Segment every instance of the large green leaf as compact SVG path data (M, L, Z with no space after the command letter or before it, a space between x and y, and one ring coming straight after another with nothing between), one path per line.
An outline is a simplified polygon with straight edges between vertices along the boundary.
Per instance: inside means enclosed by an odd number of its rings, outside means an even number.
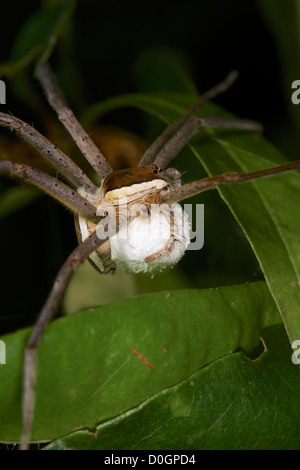
M291 360L291 352L283 327L276 326L267 329L263 335L265 350L258 358L251 360L241 352L229 355L217 360L174 386L162 391L129 412L118 416L108 423L103 423L93 432L81 430L52 443L46 448L53 450L72 449L135 450L142 449L153 450L157 449L172 450L224 449L228 450L299 449L300 411L298 400L300 389L300 376L297 369Z
M158 393L184 380L200 368L239 349L250 352L257 347L262 330L266 327L281 322L277 309L264 282L252 284L204 290L186 290L144 295L65 317L50 324L39 347L35 413L31 438L36 441L56 439L78 429L95 429L96 425L128 411ZM21 433L21 421L23 349L29 334L28 328L2 338L6 345L7 356L5 365L0 365L0 440L7 442L18 441ZM142 355L153 365L154 369L139 359L134 350ZM222 381L224 377L221 373L218 380Z
M243 229L258 259L272 294L279 308L291 342L300 338L300 248L299 244L300 220L297 215L300 211L299 171L262 180L250 182L242 185L223 186L218 188L220 194ZM285 162L285 158L270 144L259 135L231 130L223 130L201 129L191 141L191 148L210 176L233 171L244 173L271 167ZM177 94L165 95L123 95L93 106L86 116L87 121L94 121L100 115L119 106L134 106L151 113L168 123L178 120L192 103L192 98ZM201 112L205 115L210 114L223 115L227 114L212 104L208 104L203 107Z

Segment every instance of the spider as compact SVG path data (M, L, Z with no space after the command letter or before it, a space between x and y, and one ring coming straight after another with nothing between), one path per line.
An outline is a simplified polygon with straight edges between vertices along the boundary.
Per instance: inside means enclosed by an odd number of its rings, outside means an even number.
M10 115L0 113L0 125L12 131L40 152L55 168L65 182L24 164L0 160L0 174L35 185L61 203L74 213L76 230L79 244L64 263L58 273L50 293L35 324L25 350L24 360L23 409L23 432L20 449L28 449L34 408L34 387L36 368L36 349L47 325L55 313L73 271L86 259L101 273L113 273L117 265L130 272L149 272L175 265L183 255L189 243L189 229L185 214L178 203L187 198L204 191L216 188L219 184L240 183L300 168L300 162L296 161L268 169L245 174L228 173L181 185L180 174L175 168L166 168L191 137L202 126L215 128L224 127L261 132L260 123L241 119L225 119L213 116L194 117L195 112L207 101L212 99L229 88L238 75L233 71L225 80L203 94L178 122L167 127L144 154L137 168L113 171L101 152L95 145L66 104L48 64L44 62L38 64L36 74L48 101L84 156L103 181L99 188L72 160L30 125ZM154 230L158 220L166 225L167 229L161 238L139 243L141 233L150 223Z

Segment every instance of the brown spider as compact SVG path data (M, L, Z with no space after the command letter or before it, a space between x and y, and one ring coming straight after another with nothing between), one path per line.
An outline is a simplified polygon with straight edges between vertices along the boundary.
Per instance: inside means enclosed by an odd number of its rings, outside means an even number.
M300 161L289 163L268 169L241 175L234 173L226 173L218 176L210 177L181 186L179 172L174 169L165 169L195 132L202 126L211 127L229 127L259 132L261 128L260 124L247 120L224 119L210 116L193 117L194 113L202 104L228 89L236 77L236 73L231 73L224 81L205 93L193 107L185 114L181 120L170 126L159 136L143 155L138 167L114 172L102 154L79 124L71 110L66 106L49 67L46 63L40 63L37 68L37 76L49 102L85 157L102 179L102 186L98 188L72 160L31 126L10 115L0 113L0 125L9 129L36 149L52 164L68 184L41 171L22 164L5 161L0 161L0 174L10 176L37 186L63 204L75 214L75 223L79 244L63 265L56 278L53 287L33 329L25 350L24 369L23 432L20 449L28 449L34 406L34 386L36 367L36 349L44 330L54 314L73 272L87 257L98 271L105 273L114 272L116 263L132 272L151 271L158 265L161 269L168 265L173 265L182 257L189 241L187 233L183 231L179 221L184 217L178 202L191 196L227 183L240 183L300 168ZM140 264L132 263L131 254L120 261L119 254L112 257L113 251L119 252L116 240L126 224L129 230L142 215L141 220L154 219L155 213L152 205L158 206L158 212L163 212L163 208L169 208L169 236L157 250L157 243L143 256ZM114 208L114 226L112 230L110 209ZM134 246L139 237L135 235ZM101 227L102 237L98 234Z

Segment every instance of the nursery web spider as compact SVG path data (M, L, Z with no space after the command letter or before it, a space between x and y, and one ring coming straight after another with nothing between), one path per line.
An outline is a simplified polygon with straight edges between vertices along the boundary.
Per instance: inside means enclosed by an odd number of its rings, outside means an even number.
M300 168L300 160L268 169L245 174L227 173L186 184L181 187L179 171L172 169L166 169L172 160L201 126L214 128L225 127L260 132L262 127L257 123L249 120L229 119L209 116L193 117L200 106L228 89L236 78L237 74L233 72L222 82L202 95L196 104L179 121L165 129L144 154L137 168L133 168L114 172L99 149L95 145L76 119L72 111L67 106L49 67L45 62L37 65L36 74L49 103L57 113L59 119L71 136L84 156L102 179L102 187L97 187L79 167L66 155L31 126L17 118L0 112L0 126L7 128L36 149L54 166L66 183L30 166L9 161L0 161L0 174L33 184L53 197L74 213L79 244L64 263L57 275L53 287L33 329L25 350L24 363L23 408L23 431L20 448L24 450L29 447L31 425L34 408L34 388L36 368L36 350L44 330L53 316L65 290L72 273L87 257L97 270L105 273L114 271L117 256L112 260L110 243L121 229L126 220L128 227L139 218L143 211L144 220L153 217L151 204L162 205L173 208L180 207L177 203L191 196L227 183L240 183ZM126 261L131 271L150 270L157 263L162 268L169 264L174 265L184 253L188 242L186 233L178 235L175 227L177 223L175 216L171 216L169 224L170 234L168 240L164 242L162 247L146 254L138 268L130 264L130 259ZM125 196L127 203L117 211L115 233L110 232L109 227L108 207L118 206L120 198ZM140 204L137 210L129 215L123 210L134 203ZM101 224L106 236L99 239L97 224Z

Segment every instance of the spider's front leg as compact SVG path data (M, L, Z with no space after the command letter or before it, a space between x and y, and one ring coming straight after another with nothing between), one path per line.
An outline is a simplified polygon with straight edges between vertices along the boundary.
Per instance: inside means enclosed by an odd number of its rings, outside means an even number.
M183 200L205 191L217 188L219 185L230 184L238 184L278 175L282 173L288 172L300 169L300 160L299 160L258 171L248 173L244 174L240 174L233 172L205 178L204 179L188 183L165 194L160 199L160 203L172 204Z
M58 273L51 291L48 297L33 329L25 349L24 362L23 411L23 433L21 439L20 450L28 450L29 446L31 426L34 412L34 401L35 395L34 388L36 372L36 350L44 331L55 312L74 270L97 249L106 243L106 238L99 238L99 233L96 229L92 234L73 251L61 268ZM103 232L109 235L118 231L120 224L118 218L112 222L107 218L100 222L103 226Z

